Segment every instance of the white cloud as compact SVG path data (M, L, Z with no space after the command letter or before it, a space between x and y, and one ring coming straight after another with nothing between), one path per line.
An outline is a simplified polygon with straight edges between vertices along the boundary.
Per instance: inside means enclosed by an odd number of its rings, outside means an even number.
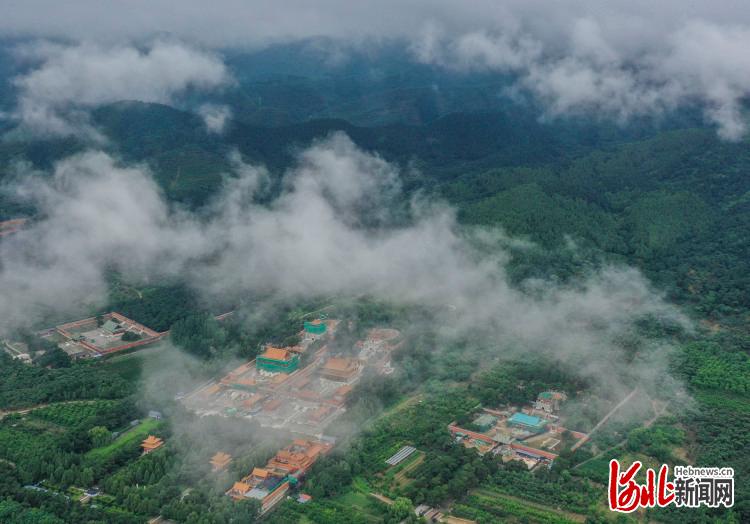
M26 130L40 134L65 135L94 133L87 120L86 110L104 104L122 100L134 100L148 102L170 103L174 96L190 88L201 90L215 89L230 82L230 75L222 61L214 54L198 50L180 43L157 41L144 50L131 46L103 46L91 43L75 45L56 45L44 43L22 49L23 56L39 63L38 67L13 80L19 94L16 117Z
M203 119L207 130L212 133L216 133L220 134L224 132L225 127L232 115L231 108L225 105L207 104L203 104L198 108L198 113Z
M202 46L250 48L307 38L328 37L346 42L332 47L339 58L347 44L367 48L387 39L401 39L419 61L460 69L481 68L512 72L520 76L519 86L547 105L549 115L583 111L622 120L634 115L654 115L684 104L702 103L708 120L716 124L724 138L738 139L747 127L741 112L741 100L750 93L748 54L750 27L750 5L742 2L664 0L657 2L641 0L503 1L479 0L460 2L454 0L412 1L381 0L351 3L340 0L324 0L313 4L299 0L281 3L268 0L215 0L210 9L196 0L184 0L177 11L168 0L140 0L114 5L88 0L62 3L44 0L32 3L17 3L0 17L0 36L25 36L98 42L106 48L124 41L145 41L164 33ZM65 127L54 107L33 105L26 110L29 121L47 123L52 130ZM166 72L174 65L168 59Z
M106 153L90 152L63 160L56 165L52 177L48 179L24 170L19 175L18 195L35 203L42 212L43 218L21 234L6 238L0 245L0 287L3 291L0 306L3 327L24 323L29 316L32 320L47 311L71 312L80 310L84 303L101 301L105 295L104 271L107 266L119 267L129 273L143 274L152 269L154 263L169 263L168 253L177 248L178 258L190 254L182 251L191 244L181 242L191 240L185 229L175 228L173 220L157 186L144 167L120 167Z
M733 140L741 138L747 132L747 120L741 114L741 101L750 94L750 45L750 26L725 25L721 26L694 19L669 37L670 51L663 59L654 63L653 67L660 70L672 93L700 100L705 104L708 117L719 125L719 133L725 138Z
M703 107L707 120L716 125L720 136L730 140L739 140L747 131L746 117L742 113L742 102L750 93L750 56L746 51L750 46L750 25L721 24L699 19L689 21L665 31L661 39L655 40L649 29L651 21L643 18L644 32L652 38L650 47L636 47L620 43L617 31L610 35L605 28L612 22L587 16L572 20L562 17L556 40L529 30L507 29L493 36L482 30L458 34L429 32L421 34L422 43L412 46L416 59L460 70L494 70L518 75L518 85L540 101L548 115L585 114L609 117L624 122L633 116L656 115L685 105L697 103Z
M268 292L288 297L368 294L382 299L446 310L435 324L457 333L483 335L486 340L499 340L498 348L515 344L532 351L554 347L559 358L585 358L591 369L617 365L614 341L644 315L666 316L682 323L681 315L663 301L636 270L619 267L603 268L570 286L538 279L520 288L511 285L505 271L512 242L497 231L463 229L457 224L453 210L439 203L412 201L408 220L394 216L400 194L398 169L379 157L359 150L345 135L337 134L299 153L297 165L287 173L283 193L268 205L257 204L255 197L267 181L266 170L245 164L233 154L234 171L208 214L199 216L170 209L145 167L120 165L104 153L90 152L57 163L52 179L29 178L21 190L40 207L39 221L0 244L0 326L6 329L51 310L74 313L88 303L104 300L106 269L122 270L128 280L139 282L177 274L210 298Z

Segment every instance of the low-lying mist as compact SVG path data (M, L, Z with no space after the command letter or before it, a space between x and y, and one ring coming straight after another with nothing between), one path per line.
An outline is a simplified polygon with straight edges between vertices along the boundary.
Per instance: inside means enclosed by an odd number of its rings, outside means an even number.
M461 226L451 206L419 194L408 196L401 189L399 168L376 155L358 149L345 134L335 134L297 153L296 165L283 174L282 191L268 203L269 171L246 163L237 154L231 158L233 169L207 208L196 213L168 203L146 165L125 165L105 152L91 151L59 161L50 174L38 173L18 164L14 186L6 188L38 209L38 214L27 229L0 242L0 331L33 324L49 312L72 316L107 300L106 272L113 269L133 283L156 282L164 278L181 278L208 300L246 294L266 294L291 300L322 295L367 296L393 303L426 307L435 312L430 321L438 332L437 352L443 340L479 339L498 356L507 351L528 352L571 364L580 375L617 388L638 381L650 389L665 382L668 343L642 338L637 323L650 317L687 327L690 322L661 296L635 268L605 265L563 285L550 277L512 285L506 271L514 249L541 249L492 229ZM624 339L639 346L637 353L622 350Z

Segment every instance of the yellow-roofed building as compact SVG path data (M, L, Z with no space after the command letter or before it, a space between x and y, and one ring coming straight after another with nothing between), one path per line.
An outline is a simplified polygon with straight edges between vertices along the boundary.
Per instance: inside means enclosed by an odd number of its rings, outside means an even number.
M163 446L164 442L162 439L152 435L149 435L144 441L143 439L141 446L143 450L143 454L147 454Z
M284 373L293 373L299 366L300 355L284 349L269 346L264 353L258 356L256 360L256 368L259 370L275 373L279 372Z
M210 462L212 466L212 470L215 472L223 470L232 462L232 458L230 454L222 452L217 452L212 458Z

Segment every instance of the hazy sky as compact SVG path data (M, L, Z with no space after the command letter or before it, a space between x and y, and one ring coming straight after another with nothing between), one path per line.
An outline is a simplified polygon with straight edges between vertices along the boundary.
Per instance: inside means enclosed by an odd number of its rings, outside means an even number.
M92 67L102 78L102 87L114 87L111 98L121 93L116 87L124 69L131 69L136 88L131 98L166 102L171 94L191 85L209 88L224 84L225 78L215 64L203 78L193 74L207 69L208 48L218 52L229 47L255 47L313 37L330 37L346 44L372 46L386 39L399 39L412 59L453 70L495 70L517 75L517 88L540 100L548 116L567 114L592 114L622 121L636 115L657 115L686 104L698 104L722 137L732 140L743 138L748 126L740 104L750 90L750 7L748 1L668 0L588 0L398 1L388 0L353 2L338 0L305 1L217 0L208 4L196 1L132 0L128 2L0 0L0 36L65 39L73 48L67 53L59 50L43 58L46 78L63 64L71 71L86 72L91 61L106 67ZM34 130L63 133L85 129L85 115L71 113L38 98L39 84L44 78L19 79L23 94L15 116ZM209 129L221 129L227 111L214 109L204 115ZM166 85L152 75L163 50L176 56L158 69L172 81ZM61 96L71 100L83 90L72 83L63 85ZM153 50L155 39L170 40L169 49ZM184 69L190 56L197 67ZM94 103L84 95L82 104Z
M443 0L388 0L368 1L322 0L315 2L292 0L281 2L270 0L216 0L208 4L200 1L140 0L121 1L75 0L65 3L52 0L3 0L0 30L3 34L118 41L125 39L139 39L163 32L211 46L249 45L314 36L357 38L364 36L389 37L411 37L426 24L440 24L450 33L458 34L481 30L523 29L541 40L552 42L566 39L578 20L587 19L598 22L609 41L617 48L636 50L666 41L670 35L691 21L697 20L720 25L747 25L750 21L750 9L745 1L665 0L658 2L642 0L542 0L531 2L524 0L447 1Z

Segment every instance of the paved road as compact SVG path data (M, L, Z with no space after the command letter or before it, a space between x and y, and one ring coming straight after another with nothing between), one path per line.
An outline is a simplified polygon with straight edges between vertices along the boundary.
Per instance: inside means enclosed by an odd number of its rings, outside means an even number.
M642 427L649 428L657 419L663 415L667 408L669 402L665 402L661 408L658 408L656 400L651 400L655 415L644 423ZM584 464L595 459L599 458L604 455L609 453L613 450L623 446L627 443L627 438L626 438L616 444L604 450L590 458L574 466L573 469L577 469Z
M588 432L588 436L580 440L572 447L571 446L571 451L574 451L587 442L591 437L601 426L605 424L610 417L620 408L630 400L637 392L639 388L635 388L631 393L626 396L623 400L614 407L594 426L590 432Z

